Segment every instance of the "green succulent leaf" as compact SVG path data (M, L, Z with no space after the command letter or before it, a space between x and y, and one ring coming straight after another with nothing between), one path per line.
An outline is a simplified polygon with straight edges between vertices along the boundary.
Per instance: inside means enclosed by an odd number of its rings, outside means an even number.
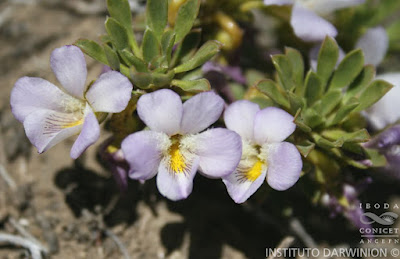
M375 69L373 65L366 65L358 76L351 85L350 85L345 94L344 101L348 101L351 97L354 97L359 98L359 94L369 86L375 76Z
M141 45L143 56L144 61L148 63L150 62L156 57L160 55L160 46L158 41L157 38L152 30L148 28L145 32L144 35L142 45Z
M294 87L292 66L290 61L288 57L284 55L280 54L272 56L272 61L278 73L279 78L283 86L286 90L289 90Z
M285 54L287 57L291 65L293 72L293 79L296 85L296 87L300 87L303 83L304 71L304 62L301 53L297 50L289 47L285 47Z
M321 98L324 90L324 86L322 82L316 73L310 70L307 74L305 81L305 97L307 101L307 105L310 106L312 105Z
M93 41L85 39L80 39L73 44L78 47L86 54L92 58L106 65L109 65L104 49L97 43Z
M256 86L259 90L270 98L278 104L284 106L282 107L289 108L290 104L287 98L280 92L279 88L280 88L274 81L267 79L265 80L259 81L256 85Z
M112 40L110 36L107 34L103 34L105 35L101 35L100 38L101 43L106 44L112 44Z
M137 57L133 54L127 49L125 49L123 50L118 52L125 63L126 63L130 66L133 66L137 72L148 72L147 66L145 62Z
M153 87L158 88L169 86L175 74L172 71L166 74L156 73L141 73L133 72L131 76L132 80L135 85L141 89L148 89Z
M119 22L119 24L123 26L125 28L127 35L130 48L134 51L135 55L140 56L140 51L133 32L132 25L132 17L130 7L128 0L107 0L107 4L108 10L111 16L112 17Z
M335 125L341 122L346 119L347 116L354 110L358 107L360 103L357 98L351 98L346 104L339 108L339 109L334 117L332 121L328 122L328 125Z
M309 133L313 130L307 125L306 124L301 116L302 109L300 107L296 112L294 118L294 122L298 128L307 133Z
M340 148L343 144L344 143L343 139L339 139L335 141L331 141L315 133L314 135L313 133L313 137L315 141L315 142L317 145L318 146L325 149Z
M334 73L332 80L330 84L330 89L340 89L350 85L359 74L362 70L364 65L364 56L361 50L357 49L352 51L346 55Z
M208 41L199 49L191 59L175 68L174 71L176 74L188 71L198 67L202 65L213 57L220 51L221 45L219 42L215 41Z
M306 140L296 145L297 148L302 155L303 157L307 157L310 153L315 147L315 143L312 142L308 140Z
M129 47L129 42L127 32L125 28L115 19L111 17L108 17L105 23L105 27L108 34L111 38L113 45L119 50L121 50Z
M187 0L179 9L175 23L175 27L174 28L176 36L175 41L177 43L181 41L190 31L198 14L200 6L200 0Z
M377 150L375 149L365 149L368 155L370 161L372 165L370 166L373 167L383 167L387 165L387 162L386 157Z
M348 143L362 143L367 141L370 140L370 136L367 130L366 129L362 129L354 132L347 132L340 129L327 129L329 130L325 130L322 132L322 136L332 141L335 141L341 139L345 142Z
M154 32L155 36L160 40L162 36L168 20L168 1L166 0L149 0L147 1L146 12L146 17L147 21L146 21L149 28Z
M290 106L290 110L293 112L295 112L299 110L299 109L303 110L305 107L305 103L306 103L305 99L294 94L295 93L288 92L287 95L289 100Z
M335 108L341 101L342 97L342 94L340 90L334 90L336 91L331 91L326 94L322 97L321 101L317 103L314 105L314 109L320 112L322 116L325 116L332 112Z
M327 36L322 44L322 45L319 52L317 68L317 73L318 75L321 79L324 84L328 81L331 75L334 70L339 57L339 48L335 40L331 37Z
M355 111L361 111L371 106L382 98L382 97L394 86L389 83L383 80L375 80L362 92L359 98L360 105L359 105Z
M323 117L318 112L311 108L304 110L303 112L303 116L304 120L309 127L313 128L318 126L322 124L324 121Z
M161 40L161 46L163 55L165 56L167 61L168 65L171 63L172 53L173 48L175 40L175 35L174 31L170 30L167 31L163 33Z
M183 63L189 60L196 52L201 40L201 31L199 30L193 30L179 43L172 60L171 65L171 66L175 66L176 64Z
M364 160L368 158L368 156L365 150L359 143L351 142L345 142L342 147L342 153L347 157L351 159L362 160Z
M117 52L107 45L103 45L103 47L106 57L108 61L108 63L111 69L116 70L120 70L120 61Z
M172 80L171 85L176 86L185 91L186 92L191 92L195 93L207 91L210 91L211 87L209 82L208 80L203 78L204 79L190 80L192 81L184 80L175 80L177 79Z
M256 96L249 99L250 101L255 103L258 104L261 109L268 107L270 107L274 105L274 102L270 99L266 97L262 96Z

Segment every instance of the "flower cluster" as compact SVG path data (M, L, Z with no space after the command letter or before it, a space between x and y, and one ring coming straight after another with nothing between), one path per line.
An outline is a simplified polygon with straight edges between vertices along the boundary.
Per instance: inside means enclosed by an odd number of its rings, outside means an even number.
M193 189L193 179L198 171L207 178L223 178L231 197L238 203L244 202L255 192L264 180L268 172L268 183L275 189L284 190L292 186L299 178L302 166L300 155L294 145L282 141L295 131L294 117L279 108L268 108L260 111L258 105L244 101L235 102L226 110L225 119L228 129L220 128L206 129L220 118L225 106L223 99L213 92L204 92L194 96L182 104L180 96L171 90L165 89L141 95L137 105L137 111L140 118L149 129L130 134L121 143L122 155L129 165L129 178L143 181L157 176L157 185L161 194L172 200L186 199ZM59 88L45 80L38 78L24 77L18 80L11 95L11 105L14 116L23 123L29 140L42 153L68 137L80 133L71 150L71 157L76 159L91 145L98 140L100 133L99 120L107 113L119 113L125 109L131 97L132 85L126 77L115 71L104 72L93 84L85 85L87 72L83 53L76 46L66 46L55 50L51 57L51 66L63 88ZM119 171L124 170L120 167L115 168Z
M376 74L375 66L381 66L379 72L385 71L385 57L394 49L400 50L398 33L399 23L393 23L389 29L383 19L398 5L392 1L384 1L375 6L376 1L354 0L296 0L231 1L227 4L212 0L188 0L182 1L146 0L146 12L132 15L128 0L107 0L108 16L105 23L105 34L99 42L81 38L72 45L55 49L51 54L50 65L60 85L55 85L41 78L22 77L15 83L10 100L13 115L24 125L26 135L41 154L68 137L78 135L71 149L70 156L75 160L100 138L102 122L106 120L111 136L99 148L100 158L107 163L122 191L128 189L128 178L142 182L154 178L160 194L173 201L185 199L191 194L196 173L218 181L235 203L243 203L253 195L265 181L274 190L283 191L289 189L303 176L307 198L345 216L356 225L362 210L355 207L361 191L350 183L367 176L352 175L372 167L383 169L398 178L400 163L400 134L399 91L400 76L395 72ZM105 66L101 74L95 81L87 81L87 70L84 53ZM262 15L271 15L282 21L262 28L256 26ZM135 17L146 25L132 30ZM259 12L248 12L257 8Z

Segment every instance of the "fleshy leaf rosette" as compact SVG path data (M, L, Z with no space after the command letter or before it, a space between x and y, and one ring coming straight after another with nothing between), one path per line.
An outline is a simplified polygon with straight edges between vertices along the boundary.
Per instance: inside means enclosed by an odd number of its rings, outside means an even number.
M11 104L12 112L17 119L23 123L28 138L41 154L68 137L80 134L72 147L70 154L73 159L78 158L87 148L98 140L100 133L100 128L96 113L117 113L123 111L131 98L132 85L128 79L117 71L111 71L103 74L93 83L88 88L86 84L87 70L84 55L78 47L72 46L64 46L54 50L51 55L51 67L62 87L58 87L44 79L32 77L22 77L16 83L11 94Z
M157 187L161 194L174 201L187 198L193 187L193 179L198 169L205 176L211 178L220 178L231 174L239 163L241 155L241 140L239 135L227 129L217 128L202 131L218 120L224 108L224 100L213 92L206 92L195 95L183 104L179 95L169 89L163 89L142 96L138 101L137 110L140 117L150 129L134 133L123 140L121 147L125 157L130 166L129 175L132 179L147 180L157 175Z
M146 25L140 45L136 40L132 25L132 17L128 0L107 0L107 7L110 15L105 22L106 35L103 35L101 43L86 39L81 39L75 42L75 45L82 49L84 53L96 60L127 76L133 83L135 88L152 91L171 86L187 93L197 93L211 90L207 79L190 76L186 77L185 74L196 69L214 57L221 50L221 43L215 40L209 40L199 47L201 40L201 30L193 28L200 9L200 0L175 1L155 0L148 0L146 4Z

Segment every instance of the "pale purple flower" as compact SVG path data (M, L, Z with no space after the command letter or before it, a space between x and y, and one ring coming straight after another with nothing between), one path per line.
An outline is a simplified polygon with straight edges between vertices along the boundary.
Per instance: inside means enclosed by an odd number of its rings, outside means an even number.
M22 77L16 83L12 91L10 101L13 114L24 126L27 135L32 144L36 147L40 154L68 137L79 134L78 138L73 145L70 153L71 157L75 159L81 155L87 148L98 140L100 132L99 122L96 116L102 113L117 113L123 111L131 98L132 85L126 77L114 70L103 74L93 83L88 88L86 84L87 70L84 55L78 47L72 46L64 46L53 51L51 55L51 67L62 87L58 87L44 79L32 77Z
M305 41L312 42L323 41L326 36L336 37L337 31L335 27L328 21L321 17L328 15L339 9L357 5L364 3L365 0L264 0L264 5L293 5L290 23L294 31L295 35Z
M399 121L400 119L400 73L388 73L377 76L376 79L381 79L387 81L395 86L387 92L381 99L363 113L372 127L372 128L376 130L380 130L386 127Z
M202 131L218 120L224 108L224 100L213 92L205 92L195 95L183 104L179 95L169 89L163 89L142 96L139 100L137 106L138 115L150 129L132 134L123 140L121 148L130 167L129 176L134 179L141 180L147 180L157 175L156 181L158 189L162 195L174 201L187 198L193 187L193 179L198 169L205 176L211 178L220 178L231 174L238 164L241 156L241 143L240 136L234 132L226 129L218 128L210 129L199 134Z
M225 111L224 118L227 128L237 132L242 138L242 142L243 152L241 160L237 168L233 174L223 178L229 194L236 203L240 203L244 202L261 186L265 179L271 187L277 190L286 190L295 184L299 178L302 168L302 160L299 152L293 144L283 141L293 133L296 127L293 116L281 109L273 107L269 107L261 110L257 104L244 100L233 102Z
M377 67L381 63L385 56L387 52L389 45L389 38L386 31L383 27L374 27L376 28L371 28L366 31L358 40L356 44L355 48L359 48L363 51L365 64L371 64Z

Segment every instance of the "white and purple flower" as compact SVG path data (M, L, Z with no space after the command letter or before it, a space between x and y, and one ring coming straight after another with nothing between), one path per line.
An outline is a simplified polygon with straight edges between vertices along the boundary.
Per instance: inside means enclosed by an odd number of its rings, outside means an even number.
M381 99L363 113L374 130L381 130L388 126L399 122L400 120L400 73L392 72L376 76L376 79L381 79L387 81L395 86L385 94Z
M258 105L249 101L241 100L233 103L225 111L224 118L227 128L237 132L242 138L242 142L243 152L241 160L235 172L223 178L229 194L236 203L243 203L261 186L266 178L269 185L276 190L286 190L295 184L299 178L302 168L302 160L299 152L293 144L283 141L293 133L296 127L293 121L295 119L288 113L278 108L270 107L260 110Z
M323 41L326 36L336 37L337 31L335 27L328 21L321 17L328 15L339 9L340 9L361 4L366 0L264 0L264 5L293 5L290 23L294 31L295 35L305 41L314 42Z
M241 140L239 135L232 131L221 128L215 128L199 133L207 128L220 117L224 108L224 100L213 92L204 92L196 95L182 104L180 96L171 90L163 89L142 96L139 100L137 106L138 115L150 129L132 134L123 140L121 147L125 157L130 166L129 175L132 179L147 180L157 175L156 181L158 189L162 195L174 201L187 198L192 191L193 185L193 180L198 169L205 176L211 178L218 178L225 177L234 171L241 158Z
M103 74L93 83L88 88L86 84L87 70L84 54L77 46L64 46L54 50L51 55L51 67L62 87L58 87L44 79L32 77L22 77L16 83L12 91L10 101L13 115L24 125L25 131L30 141L37 149L40 154L68 137L79 134L78 138L73 145L70 154L73 159L78 158L87 148L98 140L100 132L99 123L95 113L118 113L125 109L131 97L132 85L126 77L114 70Z

